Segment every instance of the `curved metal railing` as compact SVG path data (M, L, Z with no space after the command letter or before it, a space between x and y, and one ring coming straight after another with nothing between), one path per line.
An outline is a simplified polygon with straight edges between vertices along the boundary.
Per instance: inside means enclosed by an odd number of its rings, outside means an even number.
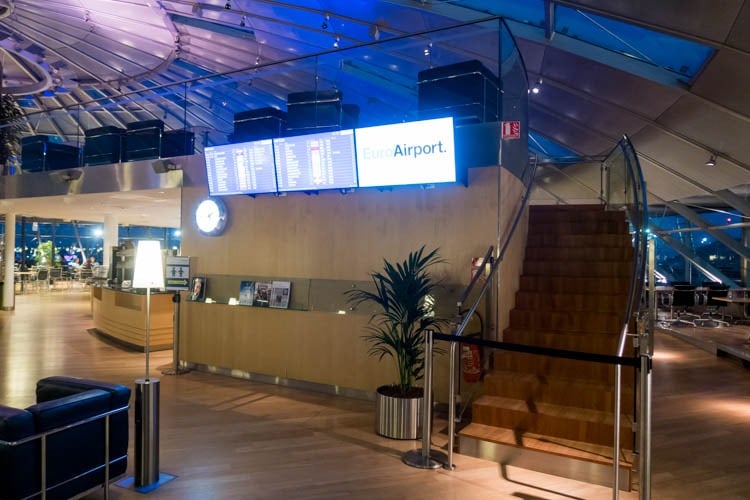
M462 336L470 320L488 289L509 245L523 215L530 195L537 166L536 157L534 161L530 161L524 169L521 179L524 183L525 189L507 232L502 239L503 243L494 259L478 293L468 308L464 310L463 303L470 295L473 289L478 282L481 273L477 272L457 304L458 308L457 322L452 335L456 337ZM451 342L449 355L450 365L449 371L448 432L449 439L448 448L448 468L453 468L453 452L455 435L456 373L456 348L457 342ZM487 263L495 247L490 246L486 254L484 262Z
M635 252L626 307L614 360L622 361L629 332L640 303L646 270L647 250L646 232L648 215L645 181L634 149L629 139L625 135L602 164L602 199L608 210L624 210L631 225ZM525 181L526 189L506 235L499 241L504 241L478 293L467 309L463 309L465 302L480 281L479 273L474 276L458 302L459 312L452 337L460 337L489 287L527 205L536 168L536 163L528 165L529 171L522 176ZM640 484L641 498L650 498L650 383L652 343L642 342L640 356L641 386L641 400L638 417L640 445ZM622 363L615 363L614 451L613 456L613 498L619 498L620 480L619 468L622 382ZM452 468L455 433L456 341L450 345L449 413L449 435L447 467ZM485 263L495 250L491 245L485 257Z
M647 255L647 239L646 234L648 211L646 184L634 149L628 137L624 136L602 164L602 175L604 191L603 199L609 209L624 209L631 226L635 254L627 302L618 344L616 355L623 356L631 324L633 324L642 293L645 279ZM641 498L650 498L650 417L651 407L650 382L652 347L651 342L641 342L645 349L641 349L641 401L638 418L640 446L640 464L639 469ZM619 463L622 385L622 368L618 365L615 369L614 447L613 466L614 470L613 489L613 498L619 498Z

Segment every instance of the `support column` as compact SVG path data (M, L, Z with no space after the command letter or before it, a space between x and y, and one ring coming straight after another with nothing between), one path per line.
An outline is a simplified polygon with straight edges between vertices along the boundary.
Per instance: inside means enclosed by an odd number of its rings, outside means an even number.
M742 258L741 261L741 279L746 287L750 286L750 259ZM741 242L744 247L750 248L750 228L744 226L741 230Z
M15 293L14 274L15 252L16 226L16 213L5 213L5 220L4 251L3 258L5 279L3 283L2 304L2 310L14 310L15 306Z
M112 215L105 215L103 223L103 260L102 264L111 270L111 248L119 245L118 220L116 216Z

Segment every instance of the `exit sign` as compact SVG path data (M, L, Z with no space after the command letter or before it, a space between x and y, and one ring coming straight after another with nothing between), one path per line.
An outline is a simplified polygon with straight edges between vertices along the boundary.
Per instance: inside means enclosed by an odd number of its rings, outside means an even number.
M504 140L520 139L520 134L521 130L520 121L502 121L501 124L501 138Z

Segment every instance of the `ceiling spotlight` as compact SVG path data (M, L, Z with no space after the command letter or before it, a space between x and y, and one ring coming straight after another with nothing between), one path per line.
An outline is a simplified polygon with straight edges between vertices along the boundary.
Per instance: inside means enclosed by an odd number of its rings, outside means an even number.
M255 64L256 66L260 64L261 62L261 57L259 56L257 56L255 60Z
M321 27L323 30L327 30L328 28L328 23L330 20L330 16L329 14L325 14L325 16L324 20L321 25Z
M224 7L227 10L231 10L231 0L227 0L227 1Z
M714 167L716 164L716 157L712 154L709 159L705 162L705 166L712 167Z
M424 50L424 55L426 56L430 56L431 52L431 49L433 45L432 43L429 43L425 49Z
M243 15L240 22L239 26L241 27L245 27L246 25L246 17Z
M337 36L334 41L333 46L335 48L339 48L340 37Z
M529 93L533 94L537 94L540 92L543 81L541 77L532 85L533 86L529 89Z

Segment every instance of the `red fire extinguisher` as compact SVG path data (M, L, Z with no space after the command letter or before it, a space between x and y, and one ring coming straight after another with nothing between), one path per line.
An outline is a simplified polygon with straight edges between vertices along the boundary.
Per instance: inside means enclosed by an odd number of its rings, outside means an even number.
M480 381L481 377L481 351L479 346L471 344L461 344L461 369L463 380L468 383L475 383Z

